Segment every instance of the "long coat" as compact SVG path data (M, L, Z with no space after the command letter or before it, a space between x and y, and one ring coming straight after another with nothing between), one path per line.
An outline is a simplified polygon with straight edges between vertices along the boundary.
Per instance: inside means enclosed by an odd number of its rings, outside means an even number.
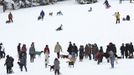
M54 52L57 53L63 50L62 49L62 48L60 44L56 44L55 47Z

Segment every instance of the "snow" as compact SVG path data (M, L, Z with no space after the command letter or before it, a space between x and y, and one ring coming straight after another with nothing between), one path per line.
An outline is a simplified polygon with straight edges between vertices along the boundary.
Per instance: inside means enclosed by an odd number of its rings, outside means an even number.
M69 0L71 1L59 2L56 4L52 5L42 6L31 8L14 10L10 10L0 14L0 42L4 42L3 43L5 47L6 53L14 57L15 59L13 70L14 70L14 74L11 75L42 75L46 74L48 75L52 75L55 73L49 71L49 68L45 68L44 61L44 54L40 57L36 57L35 61L34 63L30 63L29 56L28 54L27 64L28 72L22 71L24 72L20 72L19 66L17 64L18 59L17 58L17 47L18 43L27 44L27 48L28 50L31 43L31 42L35 42L35 46L37 51L39 51L43 50L46 44L48 44L50 49L50 64L53 64L53 61L56 55L54 52L54 47L57 41L62 45L63 50L62 54L65 54L70 40L72 43L76 43L77 46L84 45L88 43L92 44L97 43L99 48L102 45L105 52L106 47L109 43L110 42L114 42L112 43L116 44L118 54L120 55L120 52L119 47L120 47L122 43L129 43L134 41L134 33L133 24L134 20L133 15L134 17L133 11L134 11L133 7L134 7L133 3L130 4L129 1L125 1L120 4L119 5L119 1L115 0L109 0L111 7L110 9L106 9L104 5L103 4L104 0L100 0L98 3L81 5L77 4L75 1ZM62 74L63 75L79 75L84 74L105 75L109 74L110 75L127 75L129 72L129 75L133 75L133 71L134 61L133 59L120 59L119 58L118 63L119 64L115 63L115 68L111 70L111 67L109 63L108 64L104 58L104 60L102 64L98 65L96 61L85 59L81 63L77 58L74 68L69 68L66 62L68 60L64 59L60 59L61 64L60 65L61 69L60 70ZM131 17L131 21L122 21L122 19L120 24L115 24L115 18L114 13L116 12L119 11L121 15L121 18L125 17L125 15L130 15ZM5 59L1 59L0 62L0 75L6 75L6 68L4 65ZM13 12L12 13L14 17L14 22L6 25L5 21L7 20L7 16L9 12ZM45 17L43 21L38 21L37 18L39 14L42 9L45 11ZM63 24L63 31L55 31L55 30L59 25ZM60 10L61 10L63 14L63 16L57 16L56 13ZM54 12L53 16L49 16L48 13L50 12ZM88 12L88 11L91 6L94 9L90 12Z

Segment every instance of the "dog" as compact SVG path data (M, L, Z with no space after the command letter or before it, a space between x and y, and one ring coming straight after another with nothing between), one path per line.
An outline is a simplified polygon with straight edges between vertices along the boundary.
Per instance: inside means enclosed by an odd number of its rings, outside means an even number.
M89 7L91 8L87 11L90 12L92 11L92 7Z
M126 18L122 18L123 21L126 21Z
M8 20L7 19L6 24L11 22Z
M35 55L42 56L40 55L44 52L42 51L35 51Z
M41 16L38 16L38 20L42 19L41 18Z
M57 31L61 31L62 30L62 26L64 25L60 24L62 25L55 30Z
M53 12L51 12L50 11L49 16L53 16Z
M54 72L54 65L47 65L50 66L50 71L52 71L53 70Z
M56 15L63 15L61 11L60 11L56 13L58 14Z
M74 68L74 61L67 61L69 67L73 66Z
M61 58L68 58L68 55L60 55Z

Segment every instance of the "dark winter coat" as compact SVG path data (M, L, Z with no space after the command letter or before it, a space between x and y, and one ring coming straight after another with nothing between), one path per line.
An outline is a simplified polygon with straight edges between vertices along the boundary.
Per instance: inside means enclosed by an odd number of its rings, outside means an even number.
M124 45L120 47L121 53L123 56L124 54L126 49Z
M9 13L8 18L8 19L12 19L13 17L12 13Z
M76 54L77 56L78 52L78 49L76 45L72 46L72 52Z
M96 55L96 59L98 60L102 60L103 58L103 52L101 52L99 51Z
M7 58L5 62L5 65L8 67L13 67L14 58L7 56Z
M132 42L129 46L129 52L132 53L133 51L133 47Z
M67 51L68 51L69 54L71 54L72 50L73 47L71 43L70 43Z
M79 51L79 59L82 60L84 55L84 47L82 46L80 46Z
M22 53L26 53L27 49L25 43L22 47L21 51Z
M26 64L27 60L26 62L27 58L27 55L24 53L23 53L21 58L20 59L20 63L24 65L26 65Z
M40 12L40 16L43 17L45 16L45 14L43 10Z

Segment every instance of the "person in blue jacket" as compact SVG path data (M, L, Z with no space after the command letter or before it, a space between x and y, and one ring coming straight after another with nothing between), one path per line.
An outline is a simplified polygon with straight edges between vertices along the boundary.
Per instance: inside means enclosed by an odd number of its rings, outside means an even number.
M45 14L45 12L43 10L40 12L40 16L43 21Z

